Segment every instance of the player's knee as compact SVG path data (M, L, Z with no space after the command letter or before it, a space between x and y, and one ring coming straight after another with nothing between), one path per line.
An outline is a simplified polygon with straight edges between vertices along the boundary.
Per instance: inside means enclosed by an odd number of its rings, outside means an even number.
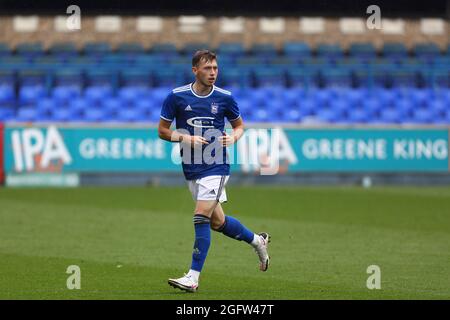
M212 220L210 225L212 230L214 231L221 232L223 228L224 222L225 221L219 220L214 219Z

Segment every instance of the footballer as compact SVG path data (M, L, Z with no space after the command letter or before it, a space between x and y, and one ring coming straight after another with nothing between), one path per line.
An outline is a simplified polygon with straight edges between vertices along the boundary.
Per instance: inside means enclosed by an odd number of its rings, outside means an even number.
M195 239L190 269L183 277L167 280L170 286L189 292L196 292L199 286L199 278L209 250L211 239L211 229L233 239L246 242L254 248L259 258L259 269L266 272L269 266L268 244L270 240L269 234L264 232L256 234L250 230L237 219L224 213L221 203L228 201L225 188L230 175L230 167L225 149L239 140L244 132L244 124L237 104L230 92L214 85L218 75L218 66L216 54L207 50L196 51L192 59L192 71L195 76L195 82L174 89L166 98L162 107L158 129L159 137L167 141L180 143L180 154L182 158L182 166L184 175L195 203L195 208L193 214L193 221L195 233ZM232 126L232 134L228 135L224 130L226 118ZM170 128L173 121L177 122L175 131Z

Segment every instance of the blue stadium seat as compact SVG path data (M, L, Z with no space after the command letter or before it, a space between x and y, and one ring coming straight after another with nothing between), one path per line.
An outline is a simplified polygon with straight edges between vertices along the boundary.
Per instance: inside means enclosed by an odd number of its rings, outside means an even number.
M402 119L401 115L400 114L396 109L392 108L387 108L380 111L378 120L381 122L386 123L399 123L405 120L407 119Z
M299 103L299 109L300 113L304 116L308 116L314 114L318 108L317 101L311 98L303 98Z
M77 98L81 96L81 91L80 87L76 86L57 86L52 89L52 98L59 104L64 104L75 98Z
M81 70L77 68L62 68L64 69L59 69L54 71L53 78L53 82L54 86L76 86L80 88L84 87L84 79L83 75L82 70Z
M81 98L76 98L70 101L69 103L69 107L73 110L74 114L76 114L77 115L82 113L91 106L90 102L88 102L88 100L83 97L79 97Z
M91 86L103 86L112 88L116 88L118 85L119 80L118 76L118 72L108 69L95 69L93 70L88 70L86 73L86 85Z
M190 42L192 43L187 43L182 50L182 53L188 57L192 57L196 51L203 50L209 50L210 48L209 44L204 42Z
M311 55L311 49L307 43L303 42L286 42L283 46L283 51L284 55L291 57L297 58L298 59L305 58L309 58Z
M178 56L178 51L176 46L172 43L156 43L151 49L151 53L157 56L166 58L166 59L171 57Z
M170 87L174 88L178 86L184 85L185 76L183 72L183 70L180 70L176 68L163 68L159 69L155 69L154 73L153 74L153 80L156 85L160 87Z
M391 58L395 60L399 59L403 59L408 56L408 52L406 47L403 43L393 42L385 42L383 46L382 51L384 57Z
M87 87L84 92L84 96L89 103L95 105L108 97L112 95L113 89L107 86L93 86L91 87Z
M0 105L5 105L7 104L11 105L15 100L15 95L14 88L12 85L4 84L0 84Z
M109 97L101 101L101 105L102 107L107 113L112 114L116 114L121 108L125 107L125 103L122 102L119 98L115 97Z
M111 53L112 49L110 44L106 42L89 42L84 45L83 51L85 55L90 56L103 56L107 54Z
M144 87L137 87L131 86L129 87L123 87L119 89L117 94L120 99L124 102L128 104L132 104L136 101L140 100L141 99L146 95L147 91Z
M141 86L148 87L152 86L152 74L150 70L148 69L137 68L135 69L128 69L124 70L121 72L120 81L120 85L123 86Z
M23 107L25 108L21 108L18 110L16 120L19 121L29 122L30 121L37 121L39 118L39 114L37 109L30 107L27 108Z
M299 108L293 107L287 107L280 115L279 120L282 122L294 122L292 123L300 122L302 119L302 114Z
M363 108L351 108L347 113L347 121L351 123L368 123L371 118L369 113Z
M394 69L391 71L392 81L392 85L396 87L416 87L418 82L418 78L416 69L410 68L397 68L399 69Z
M341 58L343 55L343 51L339 44L328 44L322 43L317 45L316 52L318 56L319 57L332 59Z
M345 68L337 68L331 69L325 68L320 71L321 78L321 82L327 87L352 87L352 78L350 70Z
M135 109L121 109L123 110L119 110L117 119L120 121L129 122L138 122L143 121L146 119L145 115L141 110Z
M277 56L278 55L278 51L274 45L275 44L269 43L256 43L251 47L250 51L253 56L263 58L272 58Z
M271 67L273 68L269 68L265 67L267 68L257 68L254 72L255 79L257 86L261 87L272 86L282 87L286 86L285 80L286 78L282 69Z
M115 52L119 53L126 55L136 55L143 54L145 53L145 49L141 43L135 42L128 42L126 43L120 43L117 47Z
M45 54L44 49L42 43L38 42L34 42L26 43L28 42L24 43L21 43L17 45L15 49L17 53L18 54L28 58L32 58L44 55Z
M44 87L40 86L22 86L19 91L19 102L23 105L35 104L36 102L46 96L46 91Z
M50 113L50 118L54 121L62 122L66 122L74 120L75 117L74 112L72 109L67 108L54 108Z
M87 122L100 122L106 119L106 111L98 108L92 107L85 110L84 110L82 119Z
M11 55L11 50L8 44L4 43L0 43L0 57L2 57L3 58Z
M42 70L24 69L18 71L18 81L21 86L49 86L50 79L49 74Z
M433 112L425 108L418 108L412 111L412 118L413 122L423 124L432 123L434 119L434 115Z
M76 46L73 42L60 42L58 43L53 43L49 48L49 53L52 55L65 58L74 57L78 55L78 50Z
M251 74L249 70L242 70L238 68L226 68L219 72L218 80L217 84L218 86L239 87L250 87L252 84L251 78Z
M369 117L373 116L381 111L386 104L383 104L380 99L372 97L366 99L362 102L362 106L365 111L369 116Z
M219 56L219 60L223 58L223 56L228 56L234 58L239 56L243 56L245 53L245 49L242 43L238 42L229 42L227 43L220 43L218 47L217 48L217 52Z
M340 115L345 114L349 110L355 107L356 106L351 106L349 105L348 100L345 100L341 98L338 98L330 100L329 105L329 107L335 111Z
M318 73L311 69L298 67L293 67L292 69L288 69L287 72L288 83L290 87L309 88L313 88L318 86Z
M290 106L294 105L297 106L304 97L305 95L305 91L301 88L284 88L281 92L286 105L286 106Z
M324 108L326 109L321 109L316 112L316 119L322 122L333 123L338 122L342 122L343 120L343 115L336 111L336 110L329 108Z
M58 108L61 108L62 106L54 100L51 98L42 98L37 101L35 107L38 110L39 114L47 114Z
M441 54L439 47L434 43L423 43L419 44L416 44L413 48L413 52L416 57L424 59L433 59Z
M431 110L433 114L434 114L442 116L449 110L450 110L450 104L448 105L446 105L444 101L436 98L437 99L431 100L427 102L429 110Z
M11 87L15 85L16 80L15 73L13 70L0 70L0 86L2 85L11 86Z
M14 119L15 115L15 111L14 109L10 107L6 107L0 103L0 122L10 121Z
M352 57L370 60L371 59L375 58L377 55L376 49L372 43L352 43L349 48L349 55Z

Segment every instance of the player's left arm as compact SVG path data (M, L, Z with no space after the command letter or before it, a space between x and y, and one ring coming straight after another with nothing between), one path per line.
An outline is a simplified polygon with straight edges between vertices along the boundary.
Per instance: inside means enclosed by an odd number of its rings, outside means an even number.
M224 136L218 138L222 141L222 146L229 146L233 144L239 140L242 136L244 132L244 123L241 117L233 121L230 121L231 127L232 125L233 132L230 136L224 132Z

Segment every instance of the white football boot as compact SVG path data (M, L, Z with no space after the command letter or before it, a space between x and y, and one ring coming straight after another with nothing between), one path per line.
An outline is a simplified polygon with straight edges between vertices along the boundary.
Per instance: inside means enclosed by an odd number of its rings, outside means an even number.
M173 287L176 288L189 292L196 292L198 288L198 282L195 281L191 275L186 275L186 273L183 277L176 279L170 279L168 280L168 284Z
M267 271L269 266L270 257L269 257L267 249L268 249L268 245L270 242L270 235L267 233L263 232L258 234L260 237L260 241L259 245L255 248L255 250L258 255L260 262L260 270L263 271Z

